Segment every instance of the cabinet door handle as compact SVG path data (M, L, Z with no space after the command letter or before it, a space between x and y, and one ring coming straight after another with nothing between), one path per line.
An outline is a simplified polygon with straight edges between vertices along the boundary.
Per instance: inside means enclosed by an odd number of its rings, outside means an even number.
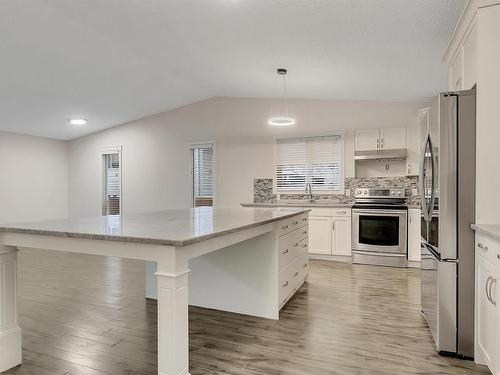
M335 230L335 223L336 222L332 221L332 230Z
M492 278L492 279L489 286L489 290L490 300L493 305L496 306L496 300L493 299L492 292L492 288L495 283L495 287L496 285L496 279Z
M298 247L299 245L298 241L295 245L294 243L294 247Z
M306 268L307 267L307 263L304 263L303 268Z
M297 221L296 221L292 224L297 225L300 223Z
M481 249L485 251L488 251L488 246L484 245L480 242L478 242L477 246Z
M304 248L307 248L307 244L305 244L301 246Z
M299 274L298 270L294 275L294 277L297 277Z
M493 277L489 276L486 281L485 286L485 291L488 301L492 302L491 301L491 299L489 293L489 282L490 282L492 278Z
M288 227L290 226L286 225L281 228L284 230L290 228Z
M303 222L307 221L307 218L302 218L302 221L305 221Z
M307 234L309 232L307 230L303 232L303 234Z
M289 251L289 249L287 249L282 252L283 255L288 253Z
M289 282L287 281L281 286L284 287L288 286Z

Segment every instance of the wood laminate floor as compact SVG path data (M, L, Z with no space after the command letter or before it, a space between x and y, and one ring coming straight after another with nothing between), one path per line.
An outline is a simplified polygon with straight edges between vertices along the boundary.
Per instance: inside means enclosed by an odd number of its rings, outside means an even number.
M282 311L279 322L194 307L190 308L190 366L192 375L208 375L223 374L240 375L407 374L489 374L488 370L471 362L438 356L435 352L430 334L420 313L419 271L311 260L310 280ZM144 301L144 266L143 262L34 250L24 250L19 253L19 311L23 334L23 364L4 374L30 375L88 374L139 375L156 374L156 303Z

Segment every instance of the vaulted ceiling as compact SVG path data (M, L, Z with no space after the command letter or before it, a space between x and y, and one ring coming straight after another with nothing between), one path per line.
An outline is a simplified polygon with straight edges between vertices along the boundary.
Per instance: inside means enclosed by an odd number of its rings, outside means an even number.
M212 96L276 97L282 94L281 81L275 73L276 66L289 68L287 79L289 96L300 98L320 98L413 101L427 100L446 86L446 68L440 59L466 0L195 0L151 0L147 1L99 0L74 1L60 0L1 0L0 5L0 130L64 139L70 139L156 113L188 104ZM88 125L77 127L68 124L68 118L80 115L88 119Z

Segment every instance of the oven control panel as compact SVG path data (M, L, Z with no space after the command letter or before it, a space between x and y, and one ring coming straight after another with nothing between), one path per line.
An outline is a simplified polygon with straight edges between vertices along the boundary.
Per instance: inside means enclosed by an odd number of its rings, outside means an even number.
M355 188L355 198L405 198L405 188Z

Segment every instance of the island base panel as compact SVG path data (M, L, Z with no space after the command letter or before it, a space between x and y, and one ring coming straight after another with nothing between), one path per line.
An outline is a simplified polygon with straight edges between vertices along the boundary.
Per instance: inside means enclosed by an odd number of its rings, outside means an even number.
M5 371L22 363L22 335L21 330L18 324L17 305L17 249L9 246L0 246L0 372Z

